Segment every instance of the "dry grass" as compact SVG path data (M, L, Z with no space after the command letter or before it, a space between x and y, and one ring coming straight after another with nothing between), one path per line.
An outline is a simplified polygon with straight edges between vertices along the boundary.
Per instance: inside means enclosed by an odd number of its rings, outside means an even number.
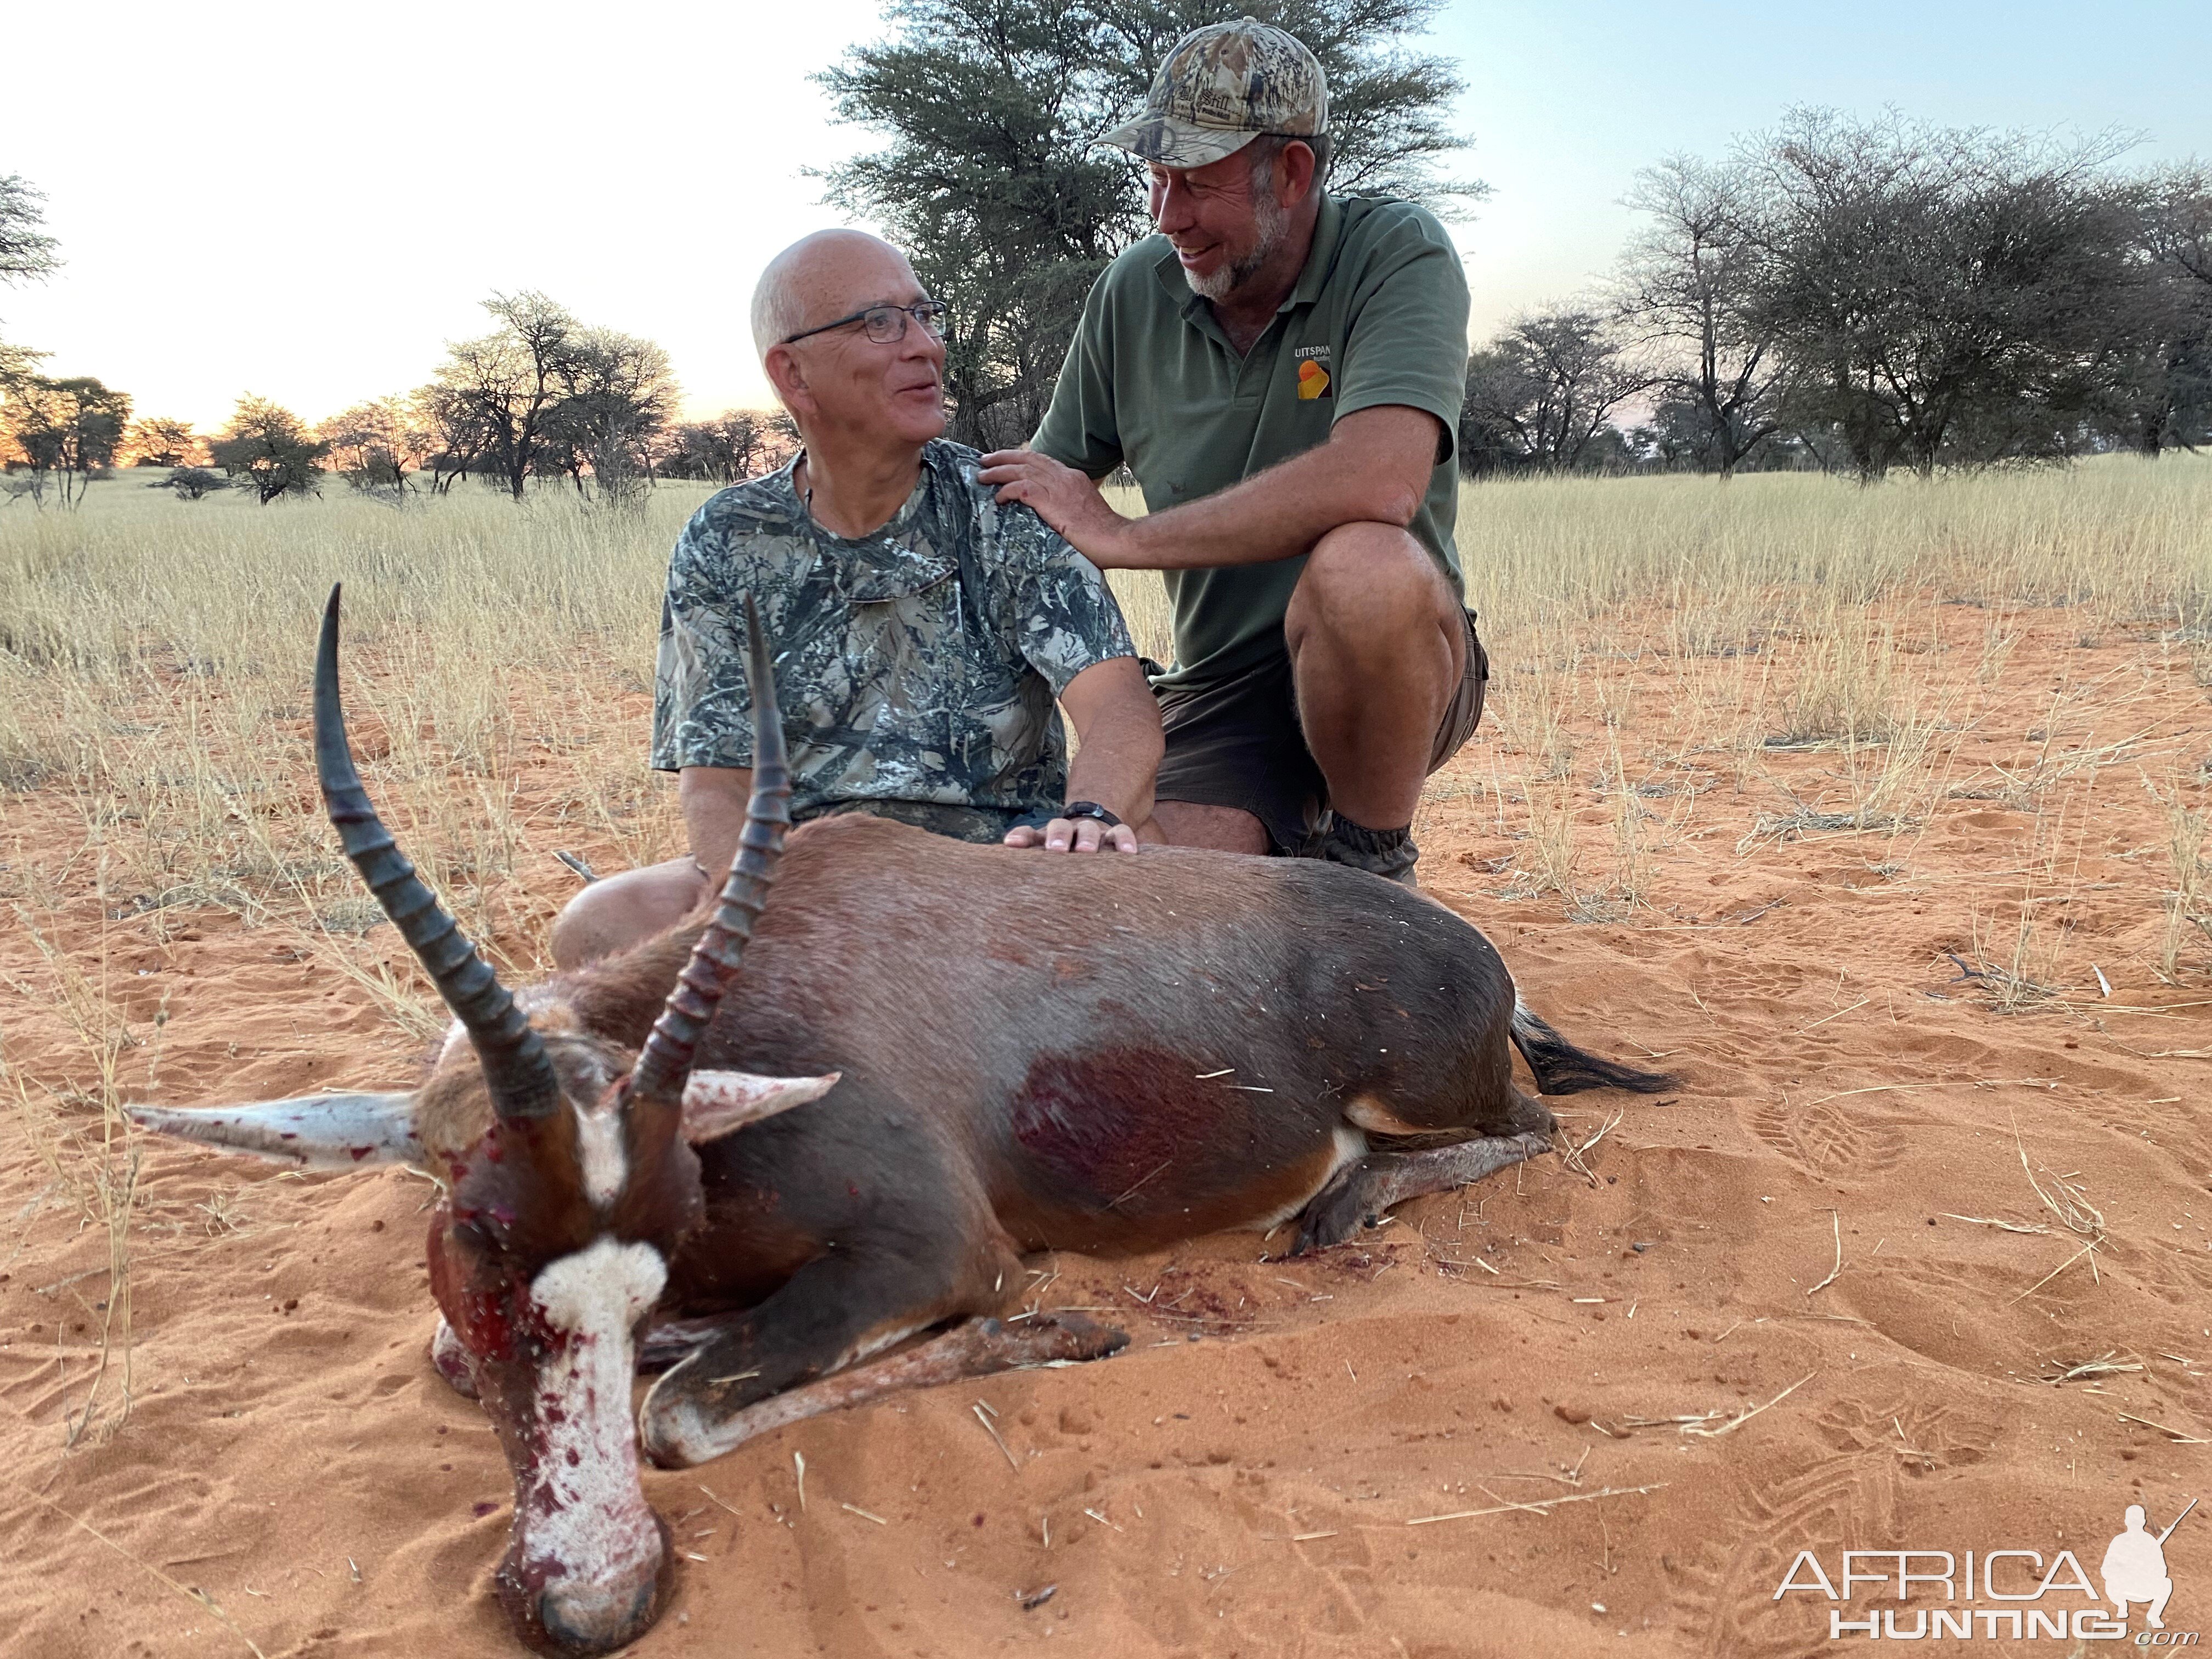
M667 545L705 487L664 487L641 515L594 514L554 490L522 506L474 489L398 511L342 495L263 509L238 496L183 504L127 477L94 488L82 512L0 519L0 799L69 802L75 848L0 872L0 897L42 915L88 860L102 867L118 912L149 915L155 934L210 908L299 933L302 947L367 984L411 1028L435 1017L362 940L376 919L301 794L313 618L330 580L348 583L349 695L369 786L428 876L501 962L533 969L547 905L514 908L514 884L562 891L550 854L565 841L593 844L614 868L666 854L678 828L667 788L643 768L639 738ZM2071 470L1858 487L1807 476L1490 483L1466 491L1459 536L1470 590L1499 667L1488 716L1504 760L1487 787L1462 779L1435 792L1426 811L1490 817L1520 844L1507 890L1557 896L1569 915L1613 921L1649 908L1663 884L1664 854L1714 789L1760 801L1739 853L1807 836L1881 834L1893 855L1943 799L1990 799L2027 812L2125 759L2154 717L2104 684L2061 686L2028 732L2028 753L1960 769L1961 738L1993 718L2027 607L2069 606L2087 638L2118 628L2165 633L2191 672L2212 629L2212 462L2184 455L2153 465L2117 457ZM1156 578L1114 577L1142 649L1167 659L1170 618ZM2177 862L2161 971L2176 971L2197 914L2195 858ZM1945 643L1954 606L1981 608L1972 649Z
M524 854L517 778L551 774L550 801L533 800L539 827L615 842L624 862L665 855L675 825L670 801L645 770L632 715L647 686L668 544L704 489L663 490L642 518L590 514L551 491L521 508L481 491L399 511L349 498L262 508L240 499L181 504L125 479L99 486L81 514L14 517L0 533L0 783L74 804L84 855L104 860L119 908L167 921L216 908L252 925L284 924L345 972L358 970L357 937L377 919L299 790L307 770L307 693L317 610L331 580L345 580L349 707L368 786L416 860L470 929L507 963L537 966L534 928L496 897ZM52 871L26 872L10 896L39 908Z
M67 1445L111 1434L128 1419L131 1407L131 1231L137 1196L140 1156L122 1109L124 1056L135 1047L150 1049L144 1069L149 1079L160 1075L159 1036L167 1010L157 1009L150 1034L133 1033L110 991L111 957L106 929L101 930L91 969L44 935L27 915L15 916L47 970L46 988L1 974L0 987L15 996L50 1000L60 1011L90 1069L32 1075L0 1048L0 1085L11 1095L25 1140L49 1177L48 1194L59 1193L104 1246L103 1267L65 1286L96 1330L96 1355L82 1382L82 1398L71 1402L64 1364L63 1418ZM77 1285L94 1274L104 1277L106 1294L90 1302Z
M2174 884L2166 896L2165 921L2158 956L2160 975L2171 981L2178 973L2182 944L2192 933L2212 934L2206 914L2204 845L2208 830L2207 811L2185 807L2177 801L2167 807L2170 836L2167 848Z
M1871 490L1813 477L1487 483L1464 495L1459 544L1498 670L1488 720L1506 757L1474 802L1432 791L1423 820L1474 825L1487 811L1516 848L1498 896L1556 896L1566 917L1616 922L1668 908L1669 847L1705 835L1714 792L1752 808L1731 843L1744 860L1808 837L1878 837L1864 855L1874 871L1901 876L1946 803L1984 799L2035 819L2089 794L2104 772L2169 752L2173 704L2132 667L2031 689L2006 670L2031 627L2091 645L2115 634L2179 655L2178 675L2195 672L2212 589L2212 459L2184 456L2177 465L2113 458L2059 471L1893 483ZM2034 1000L2056 941L2033 918L2040 891L1979 924L1981 960L2006 974L2011 1006ZM2195 897L2179 866L2167 925L2179 951ZM1627 779L1644 801L1633 815L1620 795Z

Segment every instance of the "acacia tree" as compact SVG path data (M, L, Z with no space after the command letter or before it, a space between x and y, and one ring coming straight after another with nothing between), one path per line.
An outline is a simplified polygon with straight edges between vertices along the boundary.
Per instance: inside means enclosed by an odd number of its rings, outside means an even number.
M125 435L125 451L132 465L173 468L193 465L199 458L202 446L190 422L169 417L144 417L132 422Z
M537 465L541 473L566 473L580 495L587 472L600 499L611 505L635 505L650 483L656 439L666 425L679 394L665 351L653 343L606 329L581 329L577 332L561 368L562 395L546 418L544 450Z
M487 337L449 345L447 362L416 397L416 409L434 439L434 489L449 488L451 477L482 465L496 472L520 501L531 476L568 476L581 489L587 471L603 492L630 496L643 481L650 437L665 422L678 396L665 354L653 343L609 330L588 327L544 294L528 291L482 302L502 326Z
M467 422L479 457L505 478L514 499L520 501L547 441L547 424L551 411L565 394L563 377L577 344L579 325L567 310L539 292L526 291L514 295L496 295L481 304L501 325L489 335L449 345L447 357L424 397L434 404L450 398L453 415Z
M357 405L321 422L315 435L323 441L339 476L356 491L398 504L410 490L409 475L422 467L435 441L404 399L386 398Z
M2145 244L2153 258L2185 278L2212 289L2212 166L2193 162L2175 167L2150 181L2145 219Z
M1617 410L1651 386L1653 376L1637 366L1596 310L1565 306L1522 315L1470 359L1460 425L1462 465L1472 475L1498 470L1569 471L1586 460Z
M0 405L0 428L30 471L33 500L43 502L49 480L57 481L61 505L76 506L89 477L112 465L129 419L131 398L89 377L52 379L28 374L15 378Z
M262 506L285 495L299 496L319 492L320 474L316 464L331 447L315 436L295 414L270 401L249 395L241 398L224 432L209 445L212 460L233 478L243 479L255 489Z
M1740 147L1740 159L1770 198L1760 223L1761 318L1791 368L1793 424L1834 437L1863 480L1900 464L1929 473L1942 460L1975 462L2007 455L2058 453L2094 411L2093 386L2082 369L2109 354L2124 322L2111 300L2130 285L2130 239L2105 169L2126 145L2110 136L2069 144L2046 137L1932 128L1892 113L1873 122L1853 121L1828 110L1794 110L1777 131Z
M457 386L435 382L417 391L409 401L414 416L432 440L425 462L431 475L431 494L447 495L455 481L476 470L488 448L487 424L477 399Z
M2193 448L2212 440L2212 169L2190 163L2149 177L2131 191L2141 262L2126 301L2128 322L2112 379L2115 426L2139 453L2154 458L2170 447Z
M726 485L747 480L764 470L776 447L769 430L768 416L757 411L732 410L710 420L682 423L671 428L659 469L665 476L700 479Z
M147 488L168 488L180 501L198 501L211 493L230 488L229 480L221 474L204 467L189 465L176 468L163 480L149 484Z
M1664 430L1698 468L1728 477L1780 428L1780 371L1771 315L1760 303L1767 275L1761 257L1763 196L1748 173L1677 155L1639 173L1626 204L1648 217L1624 254L1616 308L1626 325L1658 355Z
M890 144L825 173L829 200L881 225L909 253L924 286L951 307L945 376L956 438L983 445L1026 439L1041 420L1085 295L1107 261L1148 230L1140 173L1121 152L1092 145L1137 111L1165 53L1190 28L1249 14L1287 29L1314 50L1329 79L1334 179L1339 186L1452 206L1480 197L1483 187L1443 176L1438 163L1465 146L1443 122L1463 83L1449 60L1407 48L1442 3L1438 0L899 0L886 8L887 39L855 47L823 77L842 118L887 135Z
M56 240L40 231L42 195L18 175L0 175L0 284L41 280L59 264ZM46 355L0 340L0 394L34 374L37 362Z

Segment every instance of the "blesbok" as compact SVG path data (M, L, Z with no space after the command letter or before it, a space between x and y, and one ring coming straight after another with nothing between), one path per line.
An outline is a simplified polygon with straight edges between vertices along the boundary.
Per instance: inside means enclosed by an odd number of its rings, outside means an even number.
M1027 1250L1138 1251L1215 1230L1298 1221L1298 1250L1336 1243L1401 1199L1470 1182L1545 1149L1554 1120L1512 1080L1510 1045L1520 1048L1540 1091L1666 1088L1671 1080L1588 1054L1520 1006L1497 952L1474 927L1411 890L1335 865L1160 848L1132 858L1058 856L962 844L872 817L830 817L787 834L789 779L767 643L749 607L750 675L757 702L757 767L739 854L712 909L623 955L510 995L436 902L379 821L354 769L339 706L337 589L324 616L314 701L318 775L343 847L457 1018L427 1080L410 1092L322 1096L216 1109L131 1109L152 1129L325 1169L404 1160L439 1180L427 1255L441 1318L432 1358L495 1422L515 1480L514 1513L497 1591L526 1642L544 1652L604 1653L650 1626L673 1571L664 1527L642 1496L636 1453L676 1467L715 1456L771 1426L892 1389L1050 1359L1103 1358L1127 1339L1073 1314L1001 1325ZM640 1358L672 1364L632 1412ZM855 1363L952 1321L950 1331L863 1366Z

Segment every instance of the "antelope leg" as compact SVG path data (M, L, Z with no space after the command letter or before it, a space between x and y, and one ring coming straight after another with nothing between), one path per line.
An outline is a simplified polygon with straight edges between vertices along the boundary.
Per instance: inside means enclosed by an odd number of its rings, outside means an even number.
M720 1455L761 1434L823 1413L871 1401L904 1389L929 1387L1018 1367L1085 1361L1108 1357L1127 1345L1127 1333L1099 1324L1079 1314L1040 1314L1013 1326L994 1318L971 1319L908 1350L774 1395L714 1423L694 1425L674 1446L649 1435L656 1460L667 1463L670 1450L686 1464ZM654 1393L680 1379L681 1372L672 1372ZM646 1408L651 1415L657 1402L649 1396Z
M1504 1137L1478 1138L1441 1147L1414 1151L1379 1150L1347 1166L1306 1206L1293 1255L1328 1248L1354 1237L1364 1225L1376 1225L1390 1207L1410 1198L1464 1186L1550 1149L1549 1139L1534 1133Z

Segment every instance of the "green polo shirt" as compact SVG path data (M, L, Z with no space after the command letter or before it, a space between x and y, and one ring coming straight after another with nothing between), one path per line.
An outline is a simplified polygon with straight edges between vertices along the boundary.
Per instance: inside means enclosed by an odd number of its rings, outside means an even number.
M1432 413L1443 425L1443 439L1422 505L1408 528L1437 559L1456 592L1463 591L1453 533L1458 485L1453 441L1464 392L1469 295L1458 253L1436 218L1419 206L1395 200L1325 197L1311 248L1295 288L1248 355L1238 356L1205 300L1190 291L1167 238L1154 234L1123 252L1094 284L1034 447L1097 478L1126 461L1153 513L1207 495L1325 441L1334 421L1355 410L1393 404ZM1163 573L1174 611L1177 663L1163 684L1195 687L1233 678L1284 649L1281 623L1306 557L1303 552L1273 562Z

